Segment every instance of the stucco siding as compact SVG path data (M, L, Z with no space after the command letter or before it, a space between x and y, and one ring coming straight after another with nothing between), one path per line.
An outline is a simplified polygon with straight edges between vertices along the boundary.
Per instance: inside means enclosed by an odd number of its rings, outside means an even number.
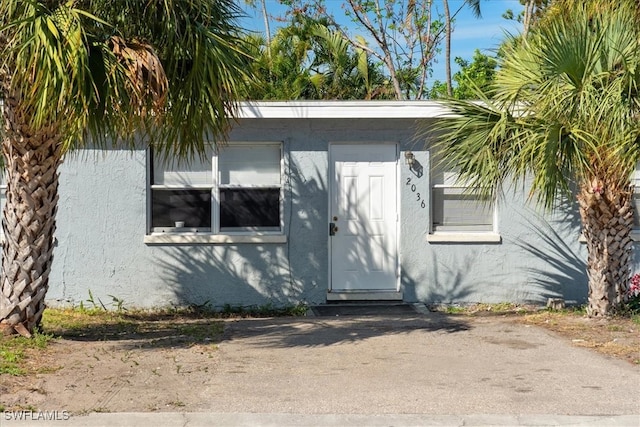
M430 150L415 140L415 119L279 119L241 119L230 135L230 142L282 142L284 163L283 186L283 210L285 243L169 245L145 244L144 237L148 232L147 218L148 184L146 151L84 150L66 159L61 169L60 198L58 214L57 244L48 297L51 303L78 304L89 299L89 292L108 306L116 297L127 306L150 307L207 303L213 306L312 303L325 303L329 278L329 242L328 231L329 145L343 143L399 143L399 235L400 287L406 301L439 302L543 302L549 297L559 297L582 304L587 298L587 282L584 267L586 248L579 241L579 223L575 206L568 202L566 210L551 215L540 212L525 200L526 190L508 191L498 205L497 228L501 241L497 243L435 243L426 241L430 226ZM403 153L410 149L423 169L421 177L405 165Z

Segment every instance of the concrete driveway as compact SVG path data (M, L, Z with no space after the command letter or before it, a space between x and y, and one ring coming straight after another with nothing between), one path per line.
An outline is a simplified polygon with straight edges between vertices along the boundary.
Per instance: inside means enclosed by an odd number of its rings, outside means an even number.
M263 319L231 320L227 322L223 340L219 347L220 365L201 387L202 413L92 414L86 417L75 417L62 425L196 425L594 425L629 426L640 425L640 367L602 356L586 349L577 347L545 330L515 323L503 318L463 318L425 312L373 315ZM11 425L28 425L12 421Z

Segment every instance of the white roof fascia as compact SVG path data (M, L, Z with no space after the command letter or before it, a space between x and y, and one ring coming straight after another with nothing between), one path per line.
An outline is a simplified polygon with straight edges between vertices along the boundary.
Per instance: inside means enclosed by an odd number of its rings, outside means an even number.
M395 118L402 119L415 119L451 117L450 112L443 104L435 101L260 101L250 102L241 102L236 118L243 119L261 118L274 119L294 119L298 118L311 119L346 119L369 118L391 119Z

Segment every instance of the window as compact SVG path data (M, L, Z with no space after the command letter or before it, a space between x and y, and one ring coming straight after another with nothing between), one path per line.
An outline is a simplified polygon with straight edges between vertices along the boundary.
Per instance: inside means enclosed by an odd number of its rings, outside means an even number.
M281 166L281 151L280 146L268 146L240 146L228 147L220 151L218 158L219 184L219 201L220 211L219 220L220 230L259 230L276 231L280 230Z
M277 144L237 145L222 147L217 155L212 155L205 160L198 160L187 164L183 162L168 164L152 157L151 214L151 231L155 233L235 233L280 232L282 228L281 145Z
M639 161L633 174L631 181L631 183L634 187L634 192L632 198L632 204L634 211L634 223L633 228L636 233L640 233L640 163Z
M6 182L5 178L4 173L0 175L0 215L4 215L4 209L6 202ZM0 236L4 236L4 230L2 226L0 224Z
M437 165L432 169L431 181L432 189L432 232L494 232L494 212L493 205L486 199L470 190L468 186L458 181L458 174L454 171L440 169Z

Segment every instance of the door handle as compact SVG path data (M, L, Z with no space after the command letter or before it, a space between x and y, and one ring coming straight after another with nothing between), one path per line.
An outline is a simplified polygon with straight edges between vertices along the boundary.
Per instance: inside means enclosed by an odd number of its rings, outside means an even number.
M338 228L334 222L330 222L332 223L329 223L329 234L330 236L334 236L338 230Z

